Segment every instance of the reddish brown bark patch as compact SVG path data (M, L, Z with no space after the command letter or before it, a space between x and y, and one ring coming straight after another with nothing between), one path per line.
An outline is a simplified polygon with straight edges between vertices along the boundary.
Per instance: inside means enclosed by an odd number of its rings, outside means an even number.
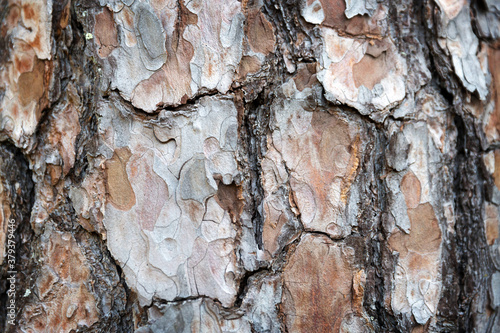
M102 12L95 17L95 25L94 29L95 33L96 41L99 47L98 53L100 57L104 58L108 56L113 50L119 46L117 37L117 33L112 13L105 7Z
M325 14L325 18L321 25L333 28L341 32L345 32L352 35L381 35L381 28L377 26L375 19L371 18L366 15L362 16L358 15L350 19L347 18L344 13L346 8L345 1L343 0L320 0Z
M275 41L274 30L272 25L265 17L263 13L257 10L249 12L248 19L248 24L246 28L246 33L250 46L254 52L258 52L264 54L268 54L274 50Z
M351 309L352 266L345 250L340 245L336 244L328 238L323 236L308 235L303 238L290 258L284 272L284 293L282 303L286 326L289 332L335 332L339 331L342 320Z
M300 66L294 79L297 90L302 91L306 88L311 87L319 82L317 81L316 76L316 64L314 63L309 63L311 64L307 64L304 66Z
M224 185L221 181L218 185L218 191L217 189L216 199L220 206L229 213L231 217L233 222L236 222L239 218L242 212L244 206L241 186L237 186L236 184Z
M76 330L80 325L89 327L98 320L98 311L95 299L86 284L91 278L88 263L75 239L71 234L65 233L53 232L48 243L44 245L41 255L43 259L42 273L35 283L38 298L37 303L25 305L21 320L28 331L34 330L38 332L70 332Z
M38 20L38 16L34 9L30 4L27 4L22 7L22 11L25 19L30 20Z

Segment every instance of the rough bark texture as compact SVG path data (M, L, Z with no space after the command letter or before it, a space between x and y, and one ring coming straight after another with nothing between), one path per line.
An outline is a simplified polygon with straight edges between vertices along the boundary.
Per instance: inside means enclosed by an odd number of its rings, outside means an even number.
M267 0L0 0L0 327L6 332L500 332L500 3L495 0ZM15 300L15 320L9 323L9 305ZM10 293L12 270L15 274L15 296ZM9 229L9 221L14 221L16 230Z

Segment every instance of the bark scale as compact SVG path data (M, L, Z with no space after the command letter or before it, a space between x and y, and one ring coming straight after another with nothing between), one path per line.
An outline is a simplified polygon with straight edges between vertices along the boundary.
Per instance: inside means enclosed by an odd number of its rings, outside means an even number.
M500 179L500 5L494 0L473 1L277 0L261 1L107 0L1 0L0 5L0 327L9 332L500 332L500 250L499 229Z

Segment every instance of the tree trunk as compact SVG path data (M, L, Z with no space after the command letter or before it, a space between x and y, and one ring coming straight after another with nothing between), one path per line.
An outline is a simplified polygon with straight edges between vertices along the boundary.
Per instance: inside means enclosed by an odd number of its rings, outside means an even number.
M240 0L0 0L0 58L0 326L8 332L500 332L500 242L499 238L500 166L500 5L497 1L401 0Z

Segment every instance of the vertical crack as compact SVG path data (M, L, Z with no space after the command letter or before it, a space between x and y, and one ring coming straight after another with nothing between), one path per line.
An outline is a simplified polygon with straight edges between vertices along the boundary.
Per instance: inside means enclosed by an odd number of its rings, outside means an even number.
M254 228L254 236L259 249L263 250L263 226L264 220L262 203L263 205L264 191L261 178L262 174L261 162L267 150L267 135L269 127L269 119L270 111L268 107L270 101L265 96L265 90L259 94L255 100L245 105L245 111L243 123L245 133L244 134L246 141L246 159L249 176L249 188L252 201L249 208L253 212L252 217L252 224Z

